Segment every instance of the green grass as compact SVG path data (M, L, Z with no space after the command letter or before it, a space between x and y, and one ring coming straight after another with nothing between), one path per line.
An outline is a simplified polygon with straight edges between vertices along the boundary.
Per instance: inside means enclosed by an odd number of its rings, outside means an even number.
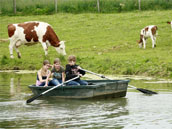
M68 14L62 13L54 15L30 16L1 16L0 19L1 24L0 25L0 39L8 38L7 31L7 25L10 23L17 23L27 21L42 21L47 22L51 24L60 39L66 41L66 50L68 55L73 54L77 56L77 63L84 68L90 70L94 72L105 74L129 74L153 76L166 77L172 78L172 30L166 22L170 20L172 12L172 10L168 10L166 11L156 11L134 12L127 13L109 14ZM67 57L59 56L53 47L49 47L48 53L49 51L48 57L44 57L44 52L41 45L39 44L32 46L22 46L18 49L21 51L22 57L21 59L17 59L17 56L15 50L14 53L15 59L9 59L9 51L8 47L9 43L1 42L0 45L0 69L38 69L42 66L42 61L46 58L53 62L54 58L58 57L62 60L62 64L65 66ZM139 40L139 34L141 29L146 26L153 24L158 26L157 47L154 49L151 48L152 44L150 39L148 39L147 44L146 50L138 48L137 40Z

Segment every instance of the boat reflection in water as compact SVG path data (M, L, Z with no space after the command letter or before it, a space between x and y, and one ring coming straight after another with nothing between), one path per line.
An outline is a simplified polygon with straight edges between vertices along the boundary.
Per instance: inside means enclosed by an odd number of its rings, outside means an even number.
M51 124L52 123L54 124L50 126L53 128L54 127L64 128L69 127L75 127L86 128L92 126L92 127L103 128L111 127L112 128L114 127L119 128L123 128L126 122L126 117L128 116L129 112L127 108L126 108L128 104L128 99L124 97L123 98L119 98L97 99L81 100L71 99L61 99L54 97L44 97L39 99L39 100L33 103L43 110L39 110L40 115L43 115L45 120L41 120L37 123L42 123L42 125L48 119ZM53 110L50 109L53 108ZM56 121L53 120L56 119Z

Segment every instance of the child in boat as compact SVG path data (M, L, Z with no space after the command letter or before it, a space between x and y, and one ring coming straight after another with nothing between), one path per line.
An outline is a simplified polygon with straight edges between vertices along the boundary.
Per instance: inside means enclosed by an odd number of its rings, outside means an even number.
M51 75L53 78L53 80L54 82L59 84L63 82L64 84L65 80L65 71L63 67L61 65L59 58L57 58L54 60L54 64L53 67L51 71Z
M42 68L38 71L37 75L36 86L52 86L57 84L54 82L53 81L51 77L50 79L51 73L51 71L47 69L51 68L51 66L48 60L44 60L43 63L43 64Z
M80 79L80 76L81 78L84 74L85 76L85 71L81 70L80 71L81 67L76 64L76 57L74 55L70 55L68 58L68 64L66 66L66 71L65 69L66 77L66 81L76 77L79 75L79 78L76 79L67 83L67 85L87 85L89 84L85 81Z

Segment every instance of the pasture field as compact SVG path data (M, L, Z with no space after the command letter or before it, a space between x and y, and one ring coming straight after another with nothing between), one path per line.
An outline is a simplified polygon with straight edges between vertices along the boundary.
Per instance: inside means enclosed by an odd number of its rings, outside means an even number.
M58 54L53 47L49 47L48 52L48 57L45 57L41 44L36 45L27 47L28 46L22 46L18 49L21 51L22 57L21 59L18 59L14 49L14 59L9 59L9 50L8 48L9 42L0 42L0 70L11 69L23 69L34 70L40 68L44 59L49 59L52 63L55 58L59 57L61 60L63 65L65 66L68 55L75 55L77 56L77 64L84 68L94 72L105 74L118 74L139 75L154 76L161 77L172 78L172 30L169 24L166 23L167 21L172 20L172 10L167 10L165 11L153 11L135 12L112 14L93 14L89 13L79 14L70 14L62 13L51 15L23 16L0 16L0 39L8 39L7 30L7 25L11 23L16 23L28 21L42 21L47 22L51 24L59 38L66 41L66 48L67 56L63 57ZM139 38L140 30L147 25L158 25L157 47L153 49L151 48L152 44L150 39L147 40L147 47L145 50L138 47L137 41Z

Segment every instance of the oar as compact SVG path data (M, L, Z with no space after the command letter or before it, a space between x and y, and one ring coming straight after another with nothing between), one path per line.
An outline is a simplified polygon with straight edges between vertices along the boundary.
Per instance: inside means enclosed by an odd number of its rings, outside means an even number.
M130 85L128 85L128 86L137 90L143 93L151 95L149 94L159 94L157 92L151 91L146 89L138 88L134 86ZM103 75L98 74L84 69L80 69L82 70L89 73L96 75L102 78L108 79L109 80L113 80L109 78L108 78Z
M76 79L80 77L78 76L65 82L51 88L45 91L40 94L33 97L27 100L26 103L30 103L36 99L42 96L50 91L51 91L60 86L71 81Z

